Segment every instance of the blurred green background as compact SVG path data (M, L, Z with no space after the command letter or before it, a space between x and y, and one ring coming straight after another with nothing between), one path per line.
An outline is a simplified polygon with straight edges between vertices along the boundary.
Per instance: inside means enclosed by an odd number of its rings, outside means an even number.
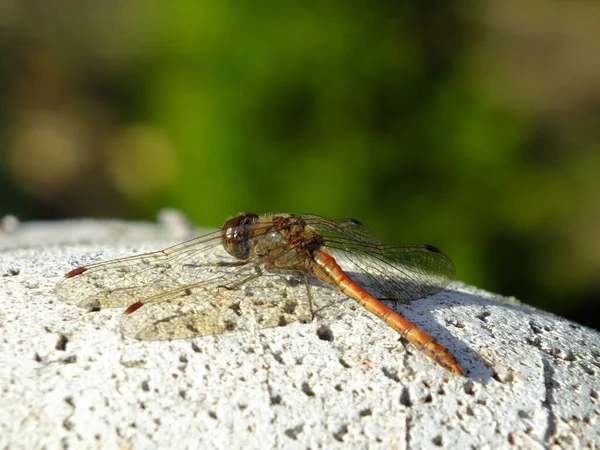
M199 226L220 226L227 217L242 211L314 213L336 218L357 217L389 243L430 243L441 247L457 263L457 279L519 299L599 329L600 325L600 61L598 55L600 3L589 1L474 2L362 1L329 2L223 1L44 1L1 0L0 9L0 215L13 214L25 220L88 216L153 220L161 206L180 208Z

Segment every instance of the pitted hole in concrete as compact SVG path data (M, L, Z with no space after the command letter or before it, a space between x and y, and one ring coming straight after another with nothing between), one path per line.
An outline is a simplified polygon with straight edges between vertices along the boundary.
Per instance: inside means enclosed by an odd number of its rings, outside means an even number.
M500 383L512 383L515 379L515 375L514 373L510 371L506 371L500 372L496 370L494 370L492 376L492 378L496 381Z
M147 392L151 391L150 390L149 384L147 380L145 380L141 383L141 387L143 391Z
M464 392L468 395L475 396L478 390L475 384L472 380L468 380L464 385Z
M33 358L34 361L40 363L42 362L42 358L39 354L39 353L36 352Z
M564 359L566 360L564 361L572 362L576 361L578 358L576 354L571 350L570 349L567 353L567 354Z
M443 438L441 435L437 435L432 439L432 443L436 446L438 447L442 447L443 445Z
M64 419L62 423L64 429L68 431L70 431L74 428L74 424L67 418L68 419Z
M77 356L75 355L71 355L67 357L60 360L60 363L65 364L73 364L77 362Z
M192 342L191 345L192 350L196 353L202 353L202 351L195 342Z
M146 364L144 360L127 360L123 361L123 360L119 362L123 367L127 368L131 368L142 367Z
M487 319L490 315L491 317L491 312L487 311L483 311L483 312L477 315L476 317L483 322L486 322L487 324Z
M437 394L443 396L447 394L446 390L445 390L444 386L440 386L437 392Z
M348 426L345 424L339 428L337 432L333 433L333 436L337 441L342 442L344 437L348 432Z
M187 364L188 362L188 360L186 356L184 355L180 355L179 360L182 363Z
M315 393L307 382L303 382L301 386L301 388L305 395L312 397L316 395Z
M334 339L333 331L327 326L324 325L319 327L316 331L318 338L322 340L331 342L335 340Z
M61 351L66 351L67 344L69 340L64 334L60 334L54 349Z
M426 397L424 398L423 403L432 403L433 401L433 397L431 393L428 393Z
M296 287L303 282L303 279L299 277L289 276L291 277L286 277L284 280L285 284L290 287Z
M293 428L287 429L284 432L284 434L293 440L297 440L298 434L302 433L304 425L302 424L301 424Z
M243 410L247 409L248 405L247 404L239 403L237 406L240 411L245 411Z
M339 362L343 367L348 369L352 367L349 363L346 362L343 358L339 358Z
M544 330L532 320L529 322L529 326L533 333L536 334L542 334Z
M64 402L66 403L73 408L75 408L75 404L73 400L73 397L69 396L68 396L64 398Z
M334 387L335 390L339 392L342 392L343 390L343 388L341 384L336 384Z
M213 419L216 420L218 420L218 417L215 411L209 410L208 412L208 416Z
M271 395L270 398L270 405L278 405L282 403L282 398L280 395L276 394L277 395Z
M364 417L371 416L372 414L372 410L369 408L365 408L359 411L359 415L360 417Z
M285 364L285 363L281 355L281 352L279 351L274 351L276 352L271 352L271 353L273 357L277 362L281 364Z
M596 375L596 370L592 367L583 362L579 364L582 369L587 375L594 376Z
M600 397L600 395L598 392L598 391L592 389L590 392L590 398L592 399L592 403L596 403Z
M411 399L409 390L407 387L403 387L402 394L401 392L400 399L400 404L402 405L410 408L413 404Z
M532 415L529 413L523 410L519 410L518 413L517 412L519 418L526 419L532 419Z
M187 400L187 392L185 390L181 389L180 389L178 393L179 393L179 395L183 400Z
M462 322L458 321L454 319L444 319L445 324L448 326L453 326L460 329L463 329L467 326Z
M395 369L391 369L384 367L382 367L382 371L385 376L390 379L396 382L400 382L400 379L396 370Z

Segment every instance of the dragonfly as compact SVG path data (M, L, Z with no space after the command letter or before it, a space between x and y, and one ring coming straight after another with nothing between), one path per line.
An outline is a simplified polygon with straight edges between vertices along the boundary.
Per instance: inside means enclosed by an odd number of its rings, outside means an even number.
M315 317L309 278L333 286L379 318L434 361L451 372L462 376L465 372L450 351L425 332L376 297L406 302L437 293L445 289L453 280L455 268L450 259L437 248L430 245L385 245L366 227L355 219L333 220L310 214L302 215L284 214L260 216L254 213L242 213L226 221L221 229L159 251L83 266L70 271L56 286L55 293L63 301L91 310L127 306L120 322L123 336L143 340L170 340L281 326L296 321L308 322ZM308 302L303 305L271 283L261 283L262 297L241 299L235 292L270 274L287 274L303 276Z

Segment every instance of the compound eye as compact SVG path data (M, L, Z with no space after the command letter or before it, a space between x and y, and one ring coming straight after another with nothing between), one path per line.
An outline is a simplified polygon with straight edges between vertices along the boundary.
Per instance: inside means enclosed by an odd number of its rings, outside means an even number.
M244 213L226 221L222 228L222 245L229 254L239 259L247 259L249 255L249 246L250 228L244 225L250 225L257 222L259 219L258 215L251 213Z
M227 231L228 229L237 227L257 222L259 218L258 214L252 213L242 213L237 216L230 219L225 222L222 228L223 231Z

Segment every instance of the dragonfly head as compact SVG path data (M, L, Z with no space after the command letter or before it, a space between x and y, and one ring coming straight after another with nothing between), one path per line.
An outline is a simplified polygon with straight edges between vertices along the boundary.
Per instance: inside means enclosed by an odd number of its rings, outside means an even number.
M221 240L223 246L228 253L238 259L247 259L250 251L249 245L251 229L252 229L251 225L259 221L259 215L252 213L243 213L225 222L222 228L222 233Z

